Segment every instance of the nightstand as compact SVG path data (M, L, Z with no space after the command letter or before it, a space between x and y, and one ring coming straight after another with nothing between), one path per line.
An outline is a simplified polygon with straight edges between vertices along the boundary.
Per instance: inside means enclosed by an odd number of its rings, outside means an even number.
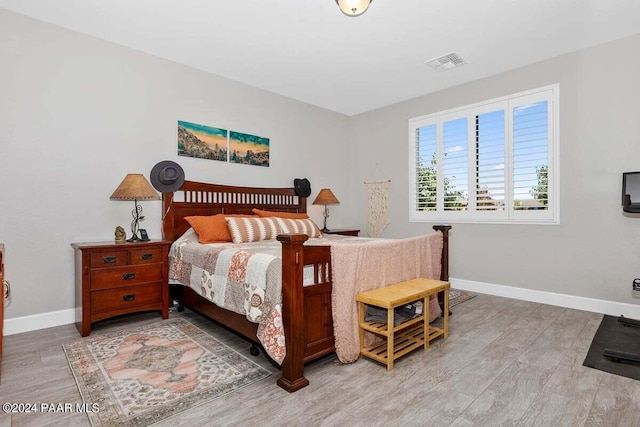
M111 242L85 243L73 243L75 258L75 296L76 326L83 337L89 335L92 323L119 315L143 311L156 310L160 311L164 319L168 319L168 253L171 241L150 241L118 244Z
M323 233L326 234L334 234L348 236L358 236L360 230L358 229L332 229Z
M0 244L0 370L1 372L2 352L3 328L3 322L4 312L3 314L4 306L5 287L4 278L4 260L3 262L4 244ZM7 294L8 292L8 284L7 286Z

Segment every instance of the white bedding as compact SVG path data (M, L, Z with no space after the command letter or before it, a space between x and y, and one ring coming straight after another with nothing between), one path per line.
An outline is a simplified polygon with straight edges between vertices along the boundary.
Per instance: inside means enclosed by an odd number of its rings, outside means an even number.
M237 248L245 249L249 251L257 251L264 250L268 253L280 257L281 255L281 243L276 240L265 240L256 242L236 244L231 242L200 244L200 249L195 246L196 250L201 250L204 254L209 248ZM351 236L333 235L326 234L319 238L310 238L304 245L317 246L325 246L330 245L332 241L348 241L352 242L363 241L385 240L379 238L377 239ZM308 265L304 267L303 286L314 285L313 265ZM197 237L193 228L189 228L171 247L170 254L175 253L175 248L176 242L185 241L185 239L192 239ZM199 283L195 285L193 280L188 283L184 283L174 278L170 278L170 283L183 285L191 287L198 292L200 292Z
M195 292L223 308L245 316L250 321L258 324L257 337L271 358L281 364L286 354L282 316L282 244L276 240L268 240L239 244L232 243L200 244L194 230L190 229L172 244L169 254L169 278L171 282L191 287ZM330 245L332 241L349 239L354 240L368 240L361 238L330 235L326 237L309 239L305 244L312 245ZM304 284L309 285L314 283L313 265L304 269Z

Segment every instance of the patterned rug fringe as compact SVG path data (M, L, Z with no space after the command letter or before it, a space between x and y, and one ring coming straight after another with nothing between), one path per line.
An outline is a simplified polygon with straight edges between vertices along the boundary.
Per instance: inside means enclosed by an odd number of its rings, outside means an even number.
M470 293L465 291L454 289L450 289L449 296L449 306L450 308L462 303L477 296L477 294Z

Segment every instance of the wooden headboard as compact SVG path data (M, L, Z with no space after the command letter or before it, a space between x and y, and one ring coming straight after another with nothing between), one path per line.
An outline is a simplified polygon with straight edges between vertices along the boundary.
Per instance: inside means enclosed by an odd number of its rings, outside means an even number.
M190 227L184 218L188 216L205 216L219 214L253 214L253 208L275 211L299 213L306 213L306 198L300 197L296 195L294 188L265 188L233 186L203 183L191 181L185 181L181 188L173 193L163 193L163 239L174 241L187 231Z

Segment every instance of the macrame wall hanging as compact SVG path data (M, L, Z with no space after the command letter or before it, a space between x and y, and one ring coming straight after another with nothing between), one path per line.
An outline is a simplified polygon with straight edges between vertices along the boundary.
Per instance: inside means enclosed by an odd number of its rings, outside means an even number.
M380 237L384 229L389 223L388 203L390 180L382 180L378 179L372 180L371 177L365 183L367 190L368 222L368 233L370 237ZM371 175L372 177L377 170L384 175L377 162Z

